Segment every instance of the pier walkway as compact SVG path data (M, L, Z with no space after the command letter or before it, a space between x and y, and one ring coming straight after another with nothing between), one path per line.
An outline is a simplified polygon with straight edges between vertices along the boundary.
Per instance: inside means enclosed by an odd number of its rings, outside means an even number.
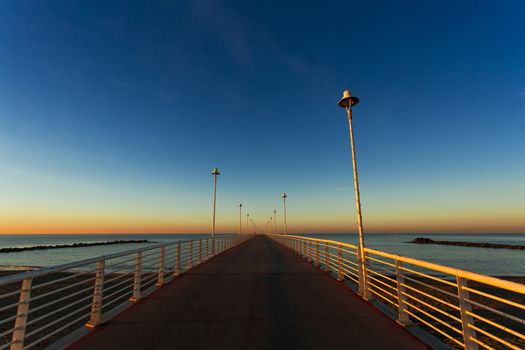
M70 346L70 349L297 349L429 349L425 345L331 276L310 264L291 251L265 236L258 236L230 249L182 275L96 329Z

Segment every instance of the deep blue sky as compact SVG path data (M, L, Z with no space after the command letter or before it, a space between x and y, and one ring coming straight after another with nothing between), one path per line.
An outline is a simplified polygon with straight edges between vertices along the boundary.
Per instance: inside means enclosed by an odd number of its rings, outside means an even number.
M353 112L362 189L365 227L377 232L456 231L525 232L525 5L522 1L495 2L481 1L329 1L23 1L1 1L0 10L0 215L5 225L0 232L207 231L211 209L211 167L219 166L219 227L226 231L236 228L236 203L241 201L262 227L274 208L280 210L279 192L289 193L290 225L299 231L354 231L355 221L346 113L336 106L345 87L362 100Z

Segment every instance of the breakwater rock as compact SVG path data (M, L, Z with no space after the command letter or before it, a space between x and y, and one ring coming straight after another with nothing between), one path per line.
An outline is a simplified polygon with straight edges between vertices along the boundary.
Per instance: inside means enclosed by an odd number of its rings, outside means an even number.
M107 245L125 244L136 243L155 243L148 240L114 240L116 241L94 242L83 242L71 244L53 245L43 245L24 247L16 247L0 248L0 253L6 253L26 251L43 250L51 249L72 248L76 248L96 246Z
M409 242L416 244L435 244L446 245L459 246L476 247L487 248L506 249L525 250L525 245L520 245L498 244L493 243L473 242L451 241L447 241L435 240L428 238L419 237Z

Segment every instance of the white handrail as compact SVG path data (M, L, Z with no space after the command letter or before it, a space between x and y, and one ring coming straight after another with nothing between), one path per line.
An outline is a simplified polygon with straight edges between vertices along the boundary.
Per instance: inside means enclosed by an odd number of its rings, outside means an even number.
M60 332L61 336L71 332L74 325L81 326L85 321L88 328L97 327L108 313L120 312L123 308L144 297L156 288L160 288L170 280L218 254L252 237L251 235L220 235L212 238L189 239L157 244L145 247L40 269L7 276L0 278L0 287L6 287L6 292L0 295L0 323L14 322L12 328L0 333L0 349L20 350L37 344ZM41 283L33 284L33 280L44 277ZM57 327L49 334L50 326ZM212 246L211 256L209 250L210 242ZM206 259L196 260L204 255ZM194 246L199 241L198 248ZM96 269L91 268L96 263ZM13 299L18 297L18 303ZM81 270L90 267L87 271ZM79 312L84 314L78 317Z
M345 277L358 284L360 294L368 301L373 294L388 306L394 305L394 309L398 312L398 323L404 326L412 325L411 318L444 340L469 350L477 350L479 345L485 346L492 343L498 350L503 345L510 349L525 348L525 330L522 326L525 322L522 312L525 308L525 285L514 282L412 258L368 248L364 249L365 259L359 259L359 250L356 245L330 240L298 236L269 234L268 236L295 252L325 271L333 272L335 278L342 281ZM360 266L362 260L368 274L354 273L351 277L345 273L346 265ZM487 313L480 317L471 311L475 308L482 309ZM496 295L498 291L512 292L516 297L512 298L504 293ZM494 327L508 336L497 334L489 327ZM480 283L482 287L469 286L470 281ZM453 277L454 281L441 278L443 274ZM495 308L494 303L498 303L503 310ZM495 289L485 291L483 285ZM477 297L473 301L470 292ZM321 243L326 249L318 248Z

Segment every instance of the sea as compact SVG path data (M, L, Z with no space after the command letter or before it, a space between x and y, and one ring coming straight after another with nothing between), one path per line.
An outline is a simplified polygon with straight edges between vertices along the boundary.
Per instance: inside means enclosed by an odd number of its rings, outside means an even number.
M440 245L422 245L409 242L418 237L425 237L437 240L480 242L519 245L525 245L525 234L367 234L365 238L365 245L370 248L423 260L456 268L493 276L525 276L525 250L519 250L484 248ZM5 253L0 253L0 269L17 269L23 267L46 267L139 248L158 243L201 238L210 235L188 234L37 234L13 235L5 234L0 236L0 248L15 247L25 247L41 245L53 245L121 240L147 240L152 243L107 245L103 246L28 251ZM347 243L356 244L358 239L356 234L310 234L304 236L323 238Z

